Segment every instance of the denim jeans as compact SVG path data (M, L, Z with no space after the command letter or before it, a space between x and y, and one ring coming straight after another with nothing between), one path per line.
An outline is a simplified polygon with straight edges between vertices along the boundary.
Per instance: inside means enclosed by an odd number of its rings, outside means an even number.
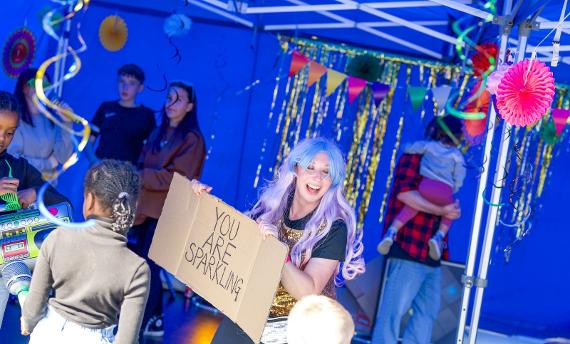
M115 326L111 326L103 329L91 329L65 319L49 306L45 317L41 319L33 330L30 339L30 344L52 343L65 344L79 343L86 344L109 344L114 342L114 330Z
M372 342L380 344L397 344L400 331L401 318L412 308L412 315L403 334L402 344L430 344L433 324L438 315L440 305L441 289L441 267L432 267L412 261L391 258L389 264L387 278L380 305L377 312L376 321L373 332Z

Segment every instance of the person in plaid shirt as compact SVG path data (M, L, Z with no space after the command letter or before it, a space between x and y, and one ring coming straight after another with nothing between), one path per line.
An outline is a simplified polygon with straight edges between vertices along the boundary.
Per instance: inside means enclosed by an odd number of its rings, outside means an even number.
M394 181L389 200L384 232L405 205L418 209L418 214L404 225L398 232L388 254L390 264L381 304L378 309L372 343L393 344L398 343L401 318L412 307L413 314L403 335L403 344L412 343L426 344L430 342L433 322L437 317L440 305L441 279L440 261L431 259L428 254L428 242L438 229L442 216L451 219L459 218L461 212L458 203L441 206L436 205L423 198L417 189L422 179L419 171L422 155L403 154L394 172ZM447 258L447 250L444 250L443 259Z
M451 115L441 117L437 117L436 124L431 131L431 135L422 141L417 141L407 146L403 152L407 154L422 154L420 169L421 181L418 187L420 195L434 204L443 206L454 202L453 194L459 191L463 183L466 173L464 156L459 147L463 138L463 124L461 119ZM388 253L400 228L407 222L418 214L417 210L405 204L393 219L384 237L378 247L378 251L384 255ZM443 217L439 225L439 229L429 241L428 255L433 259L438 261L441 257L445 239L452 223L450 219Z

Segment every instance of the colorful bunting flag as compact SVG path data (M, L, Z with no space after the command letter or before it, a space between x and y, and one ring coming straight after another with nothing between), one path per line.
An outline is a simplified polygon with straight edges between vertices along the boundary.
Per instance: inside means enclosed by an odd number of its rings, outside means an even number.
M561 135L563 131L568 119L570 115L570 110L568 109L552 109L551 113L554 123L556 129L556 133L559 137Z
M327 97L334 92L334 91L347 77L347 75L336 71L331 69L328 69L327 74L326 91L326 95Z
M555 144L558 140L557 129L555 124L553 120L553 118L551 118L545 121L541 127L540 132L541 137L545 142L547 144L551 145Z
M303 67L309 63L309 59L308 58L297 51L293 51L291 61L289 73L289 75L287 76L291 77L298 73Z
M314 61L310 61L309 64L309 74L307 86L309 87L313 85L316 82L327 72L327 68L322 65L317 63Z
M350 105L358 96L366 86L367 85L367 81L362 79L351 76L348 76L348 100Z
M408 87L408 93L410 97L414 111L417 111L422 104L424 99L427 92L427 88L422 86L418 86L420 87Z
M443 86L436 87L432 89L433 100L435 101L440 111L445 109L445 106L450 95L450 93L452 89L452 87L448 85L441 85Z
M390 89L390 86L382 83L376 82L375 81L372 85L373 98L375 106L378 107L379 105L385 97Z

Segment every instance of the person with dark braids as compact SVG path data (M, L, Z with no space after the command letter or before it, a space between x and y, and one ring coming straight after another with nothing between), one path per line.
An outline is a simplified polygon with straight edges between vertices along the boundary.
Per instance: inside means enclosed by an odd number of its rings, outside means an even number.
M102 160L88 171L84 181L84 196L83 213L85 218L93 220L93 225L83 229L61 227L50 233L42 245L30 286L30 290L23 307L21 325L23 335L31 334L30 343L138 343L138 335L149 290L150 270L146 262L127 248L126 234L134 221L139 190L139 174L131 163L112 160ZM51 289L55 296L49 297ZM115 337L114 329L118 325Z
M19 205L25 208L35 203L39 189L44 183L40 172L34 167L24 158L17 158L7 152L18 129L20 116L20 109L18 100L10 92L0 91L0 196L7 194L16 194L17 196ZM51 205L63 202L69 203L66 197L57 192L52 186L48 186L44 195L44 204ZM4 283L0 283L0 327L1 327L5 310L9 295ZM7 203L0 199L0 208L9 208Z
M205 159L205 143L198 124L197 111L197 101L195 88L185 82L175 81L170 84L167 93L166 101L161 116L161 124L151 134L143 148L139 162L141 181L141 192L135 225L131 232L133 236L131 246L134 252L146 259L151 269L151 287L143 324L143 334L158 337L164 335L162 299L162 284L160 278L160 269L148 256L150 246L174 173L178 173L192 180L200 177Z

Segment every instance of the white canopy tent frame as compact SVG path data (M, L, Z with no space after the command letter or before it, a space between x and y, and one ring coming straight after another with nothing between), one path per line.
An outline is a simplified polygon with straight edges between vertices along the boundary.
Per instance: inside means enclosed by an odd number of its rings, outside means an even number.
M351 28L355 27L354 23L314 23L312 24L285 24L265 25L263 30L270 31L290 30L309 29L330 29ZM360 24L365 26L373 28L390 27L399 27L404 25L390 22L361 22ZM433 20L431 21L412 21L418 25L427 26L447 26L449 21L437 21Z
M317 5L295 0L286 0L294 5L249 7L244 2L231 0L227 1L215 0L186 0L191 4L198 6L204 9L251 28L255 26L253 21L242 18L250 15L304 12L312 12L320 14L335 21L327 23L320 23L270 24L262 27L267 31L310 29L328 30L354 28L395 43L407 48L421 53L436 59L442 59L442 54L402 38L378 30L378 28L400 26L406 27L451 44L456 44L456 38L432 29L429 26L444 26L443 21L410 21L379 10L389 8L415 8L439 6L445 6L482 19L489 20L493 18L492 14L470 6L473 0L427 0L378 2L360 3L350 0L335 0L341 3L321 4ZM385 20L377 22L357 22L332 12L334 11L359 10ZM540 29L548 29L554 27L559 23L538 17ZM542 47L536 52L541 55L541 60L547 60L551 55L548 47ZM561 63L570 64L570 57L561 57ZM566 33L570 33L570 30L562 30ZM570 51L561 49L561 53ZM568 50L567 45L561 47Z

